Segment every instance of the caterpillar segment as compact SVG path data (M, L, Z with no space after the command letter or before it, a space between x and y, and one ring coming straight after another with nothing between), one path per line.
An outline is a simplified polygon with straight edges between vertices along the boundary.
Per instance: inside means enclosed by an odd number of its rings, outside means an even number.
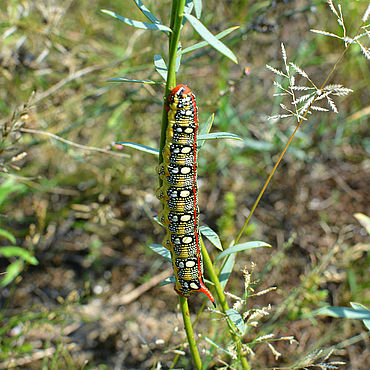
M164 149L164 157L168 157L169 159L169 163L177 164L182 165L188 165L193 166L194 162L193 147L192 145L186 144L171 143L167 148L167 145Z
M203 264L201 252L199 229L199 215L197 191L197 156L196 137L198 128L197 109L195 96L186 85L179 85L170 92L168 99L168 126L166 134L166 143L162 153L164 158L157 171L164 184L157 190L156 195L163 205L163 209L158 218L166 228L166 235L163 241L163 246L167 248L171 254L173 267L176 279L175 291L182 296L188 297L194 292L204 292L215 306L215 301L211 293L206 286L203 279Z
M184 212L178 212L170 210L164 210L159 214L159 219L162 224L166 226L171 233L180 234L184 234L192 232L195 232L195 224L199 224L199 215L196 221L194 213L186 211Z

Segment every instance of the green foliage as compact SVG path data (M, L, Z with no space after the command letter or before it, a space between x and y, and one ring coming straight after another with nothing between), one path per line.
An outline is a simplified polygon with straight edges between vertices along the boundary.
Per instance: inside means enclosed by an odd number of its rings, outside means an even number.
M160 110L163 102L162 78L169 75L171 68L167 54L167 38L170 34L169 3L136 0L132 2L112 1L109 6L115 13L124 15L129 24L107 17L98 10L108 4L88 1L50 3L26 1L0 2L1 61L0 122L1 131L0 170L20 177L27 189L17 181L2 196L0 236L2 243L2 273L14 263L14 274L0 275L16 280L1 289L0 361L32 359L26 366L37 368L111 368L119 361L128 368L168 367L177 355L181 359L172 367L192 368L186 347L182 353L181 324L173 317L176 306L172 289L155 287L128 304L111 305L119 296L141 287L141 281L155 281L156 272L171 266L143 246L161 241L164 232L152 220L159 207L153 199L159 135ZM342 350L336 355L346 359L346 347L359 364L366 355L362 339L368 320L340 318L341 309L357 311L366 310L368 247L366 240L367 216L356 216L362 226L351 215L365 212L366 149L369 153L367 94L367 62L357 43L338 64L334 81L354 89L346 98L337 97L339 115L313 113L298 132L253 219L244 232L245 240L266 240L273 248L260 248L225 256L222 264L213 266L222 290L227 287L227 302L236 302L225 312L205 312L194 325L204 367L220 366L218 359L239 369L237 345L251 358L251 368L325 366L329 352L322 347L337 346ZM174 49L174 70L178 80L194 88L199 106L201 134L219 135L226 132L237 140L212 140L202 147L200 158L201 186L201 221L215 230L203 229L215 246L220 238L225 246L234 239L263 183L292 131L292 121L266 119L279 113L284 96L272 98L272 74L265 71L265 63L279 67L279 46L282 34L289 58L319 85L343 49L343 39L311 34L309 28L324 29L341 37L342 27L326 4L303 1L298 8L296 2L206 2L186 1L184 13L193 14L214 37L236 53L240 65L234 65L205 41L201 42L186 16L182 19L181 46ZM364 2L340 1L348 36L354 35L364 11ZM258 264L250 288L264 290L267 283L279 289L263 296L242 292L247 277L239 271L252 260ZM288 341L277 347L283 356L279 358L268 345L276 340L259 339L274 333L310 338L298 346ZM84 300L71 303L67 316L63 297L75 288L85 293ZM330 304L339 317L312 316L316 309ZM192 297L190 315L200 306L201 297ZM272 305L271 315L251 310ZM118 149L131 154L122 159L111 155ZM228 333L240 334L242 322L247 334L233 339ZM34 261L35 251L41 263L37 267L25 268ZM209 253L214 261L221 252L212 246ZM156 69L154 55L161 55L162 67ZM157 243L157 247L169 260L169 252ZM50 334L46 339L31 329ZM108 148L103 154L91 148ZM38 362L33 355L46 356ZM199 148L206 141L198 138ZM278 75L276 81L286 87ZM114 144L123 140L122 148Z
M221 251L223 251L223 249L220 238L219 237L215 231L208 227L204 226L200 226L200 233L208 239L215 247Z
M104 10L100 10L105 14L109 15L127 24L136 28L151 30L158 30L162 31L171 32L171 29L158 23L149 23L137 21L123 17L111 11L103 9Z
M5 287L14 281L24 270L28 264L37 265L38 263L37 259L33 256L31 252L23 248L16 246L0 246L0 257L4 257L10 260L3 277L0 280L0 287ZM5 204L11 202L15 194L25 190L25 186L15 183L14 179L9 178L0 184L0 211L4 208ZM13 234L4 229L0 229L0 237L7 239L13 244L16 244L16 240Z

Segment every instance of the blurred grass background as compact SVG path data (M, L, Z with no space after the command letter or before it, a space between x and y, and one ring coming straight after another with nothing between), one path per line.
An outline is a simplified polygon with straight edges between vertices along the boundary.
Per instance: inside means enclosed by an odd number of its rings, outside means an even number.
M164 231L152 220L161 207L154 195L157 184L156 157L124 148L129 158L79 149L41 134L15 131L1 137L1 168L24 186L6 198L1 207L1 227L16 236L18 245L34 253L40 264L26 268L13 284L1 289L1 335L0 367L10 366L8 361L25 368L114 368L148 369L159 361L166 369L175 355L171 352L185 339L172 286L158 287L156 278L171 275L170 266L147 248L148 243L161 243ZM295 336L300 344L279 343L275 347L283 354L277 362L267 345L256 346L252 369L291 364L316 348L338 346L334 358L347 361L347 369L366 369L368 337L361 322L326 318L306 319L309 311L327 304L347 307L351 301L369 304L368 279L368 242L365 231L352 215L357 212L367 213L368 207L369 141L368 137L369 66L358 47L354 46L342 62L332 80L354 90L352 94L338 101L339 114L316 114L304 124L267 191L248 230L248 240L263 240L273 245L272 250L256 250L238 255L237 264L227 290L239 295L243 290L242 268L254 260L258 290L277 285L276 292L250 300L251 308L272 305L272 313L250 337L260 332ZM99 9L106 8L132 19L145 20L132 1L50 1L10 0L0 3L0 122L3 128L12 121L26 128L51 133L79 144L114 150L114 142L124 140L158 148L163 89L159 86L107 83L107 79L117 77L160 80L153 67L153 54L167 55L167 41L164 34L134 29L102 14ZM284 42L290 59L303 68L318 85L323 81L343 49L341 41L310 33L312 27L337 33L339 26L324 1L205 1L202 21L214 34L234 25L242 26L226 42L240 60L237 66L213 50L205 49L184 56L177 82L188 84L197 95L201 123L215 112L214 130L234 132L246 139L243 143L223 140L206 142L200 153L199 170L201 223L217 230L226 247L239 231L263 183L294 126L294 121L268 121L267 116L279 113L279 101L272 97L274 77L264 64L281 67L280 42ZM356 31L366 6L365 2L344 0L342 4L349 35ZM168 23L171 2L149 1L144 3L164 24ZM205 314L197 329L210 335L225 329L222 323L210 321L210 314ZM188 26L182 34L183 48L200 40ZM189 300L195 313L204 298L196 295ZM27 151L27 156L15 163L21 170L16 171L10 158ZM192 368L188 358L182 355L178 366ZM145 283L152 287L147 291L131 295ZM9 261L1 258L1 271L5 270ZM26 110L22 108L31 96L35 92Z

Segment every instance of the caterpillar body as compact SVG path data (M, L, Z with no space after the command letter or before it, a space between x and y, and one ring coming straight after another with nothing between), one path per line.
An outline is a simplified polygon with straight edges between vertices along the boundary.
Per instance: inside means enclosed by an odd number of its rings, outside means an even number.
M163 246L171 252L172 262L176 279L175 290L180 295L188 297L195 292L204 292L215 306L215 300L203 281L203 266L199 230L199 217L197 179L197 151L196 140L198 127L197 108L195 96L187 86L179 85L170 92L168 99L168 125L166 133L166 141L163 151L163 161L158 168L158 173L164 184L156 192L157 198L163 203L163 209L158 218L166 226L166 236L163 241Z

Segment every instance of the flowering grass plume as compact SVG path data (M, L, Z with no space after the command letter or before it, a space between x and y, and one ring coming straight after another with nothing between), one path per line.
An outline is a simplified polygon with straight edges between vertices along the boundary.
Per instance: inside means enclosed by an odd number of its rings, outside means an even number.
M286 113L269 117L269 119L280 119L294 116L298 122L302 120L307 120L306 116L314 111L327 111L331 110L338 114L338 110L332 96L343 96L349 94L352 90L343 86L340 84L334 84L318 87L303 69L298 66L294 63L288 61L286 52L283 42L281 46L285 72L284 72L266 64L266 67L275 74L282 77L287 83L285 88L282 83L275 81L274 84L280 91L273 96L286 96L290 97L291 108L282 103L279 105ZM309 83L306 85L297 84L295 74L297 74L304 78ZM327 107L315 103L322 101L323 100L327 100Z
M360 39L366 36L370 40L370 34L369 27L370 29L370 24L365 24L370 16L370 6L369 4L362 18L362 24L359 31L356 36L352 37L348 36L347 31L344 20L341 4L339 3L336 8L332 0L328 0L328 3L331 10L337 18L337 20L342 29L343 33L342 35L338 35L334 33L315 29L311 29L312 32L335 38L341 39L343 41L346 48L351 44L356 44L360 47L362 52L367 59L370 59L370 49L363 44Z

